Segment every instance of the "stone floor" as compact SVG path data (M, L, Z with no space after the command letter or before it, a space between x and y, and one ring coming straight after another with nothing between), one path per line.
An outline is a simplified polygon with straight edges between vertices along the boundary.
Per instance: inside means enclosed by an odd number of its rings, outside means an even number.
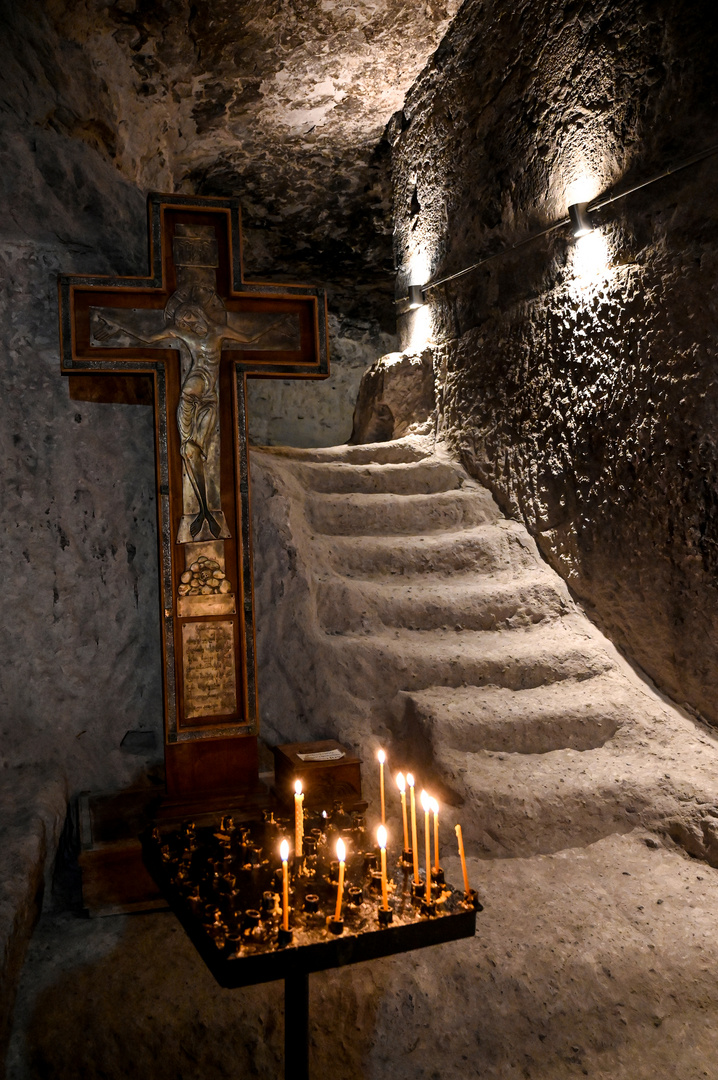
M588 1076L598 1080L694 1080L718 1077L717 1035L718 1017L718 936L718 871L690 858L671 844L639 830L555 854L505 860L470 860L470 874L485 903L474 939L311 977L311 1076L347 1080L554 1079ZM84 920L65 914L43 917L32 942L19 993L8 1067L8 1080L151 1077L155 1080L281 1077L283 1044L281 983L228 992L216 986L171 913ZM445 860L454 880L460 873L456 860Z

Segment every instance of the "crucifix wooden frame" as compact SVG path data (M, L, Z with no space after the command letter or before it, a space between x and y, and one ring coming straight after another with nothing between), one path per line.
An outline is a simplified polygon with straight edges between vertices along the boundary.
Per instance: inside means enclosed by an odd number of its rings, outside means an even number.
M148 200L151 275L147 277L60 276L61 371L70 378L70 394L75 400L154 404L159 542L165 755L168 796L178 801L254 787L257 779L258 706L252 568L246 390L247 378L326 378L329 373L326 297L322 289L297 285L249 282L243 280L240 207L237 199L151 194Z

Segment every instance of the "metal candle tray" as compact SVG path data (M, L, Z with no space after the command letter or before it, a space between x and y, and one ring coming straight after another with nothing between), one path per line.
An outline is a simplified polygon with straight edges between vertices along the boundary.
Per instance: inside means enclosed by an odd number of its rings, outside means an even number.
M305 858L290 863L290 942L282 943L282 868L278 849L283 838L293 841L294 820L266 815L263 821L238 821L223 817L214 826L196 827L190 823L171 831L152 830L143 837L144 858L148 869L218 983L229 989L359 962L474 935L478 902L446 884L432 884L432 904L428 910L422 897L412 898L412 868L397 862L390 849L387 853L391 923L380 925L381 888L378 851L360 813L345 814L340 808L331 814L307 813L305 825ZM341 930L328 924L335 914L337 882L336 842L341 836L347 848Z

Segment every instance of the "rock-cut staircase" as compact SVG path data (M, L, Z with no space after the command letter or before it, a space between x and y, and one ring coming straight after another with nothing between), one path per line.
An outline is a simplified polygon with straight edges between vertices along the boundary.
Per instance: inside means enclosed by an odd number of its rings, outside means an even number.
M661 829L718 865L718 814L710 778L718 774L715 736L661 697L630 668L572 600L561 578L543 561L525 527L502 516L490 493L430 441L415 438L382 444L314 450L274 450L253 453L253 484L260 477L259 549L260 654L265 656L265 700L283 700L286 716L273 721L283 737L314 737L336 731L359 747L389 742L395 760L408 761L461 810L465 834L486 855L531 855L580 845L639 826ZM267 527L265 511L273 499L273 529ZM274 544L290 554L283 564ZM304 718L293 729L288 714ZM274 575L274 594L266 583Z

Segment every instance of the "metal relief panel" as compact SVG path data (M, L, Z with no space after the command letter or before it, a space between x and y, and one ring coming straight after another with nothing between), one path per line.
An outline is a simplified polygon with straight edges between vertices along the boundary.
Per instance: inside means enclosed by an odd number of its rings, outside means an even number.
M237 699L235 665L235 627L232 621L189 622L182 625L182 639L184 682L184 714L186 719L235 713L237 709Z
M181 575L178 588L177 613L179 617L188 617L235 614L236 606L231 584L226 575L225 546L223 541L219 540L208 543L190 543L182 546L185 556L185 568Z

